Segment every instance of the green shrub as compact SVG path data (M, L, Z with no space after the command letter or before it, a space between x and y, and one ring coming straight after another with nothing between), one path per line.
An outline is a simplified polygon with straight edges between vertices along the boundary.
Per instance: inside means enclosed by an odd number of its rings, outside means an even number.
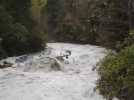
M130 31L128 37L127 37L123 40L125 41L117 42L117 44L115 48L118 52L119 51L125 47L129 46L134 44L134 31Z
M115 54L111 53L107 56L106 57L101 63L101 68L100 66L99 71L100 79L98 81L98 86L97 86L100 91L101 94L109 100L112 100L113 97L117 97L121 100L134 100L134 94L133 96L134 90L134 45L127 47L120 51L119 53Z
M5 50L8 54L10 56L15 55L19 55L27 52L28 50L28 44L29 46L28 39L29 38L28 35L29 33L25 27L19 23L16 23L11 26L10 27L9 33L8 31L6 35L5 33L2 43L2 45Z
M44 33L42 36L40 34L29 32L29 29L28 31L27 27L20 23L14 21L14 19L1 5L0 7L0 36L2 39L1 46L4 51L5 51L8 56L21 55L27 53L37 52L38 51L43 49L44 47L43 42L45 45L45 40L43 40L45 35Z

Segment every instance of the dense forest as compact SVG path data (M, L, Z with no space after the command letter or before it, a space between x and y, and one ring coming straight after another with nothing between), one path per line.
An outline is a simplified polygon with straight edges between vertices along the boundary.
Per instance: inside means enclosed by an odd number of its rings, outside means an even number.
M33 16L32 18L32 13L31 9L33 5L30 4L32 4L30 0L25 0L21 1L15 0L0 0L0 39L1 37L0 46L1 48L0 52L0 56L3 57L18 55L23 55L21 54L29 53L41 50L44 48L46 35L43 30L44 29L40 29L39 26L38 21L35 20Z
M48 26L48 33L55 37L59 41L71 42L86 43L96 44L114 48L115 44L120 41L123 41L126 36L127 38L130 29L129 26L130 19L131 21L129 14L128 15L129 8L127 4L129 3L128 0L122 0L124 1L116 0L113 1L109 0L105 0L101 1L97 0L83 0L85 1L79 0L57 0L59 1L53 0L49 0L47 4Z
M100 94L104 95L108 100L112 100L113 97L117 97L121 100L134 100L134 94L133 96L134 90L134 0L0 0L0 59L11 56L16 56L29 53L37 52L42 50L45 48L46 42L64 42L86 44L92 44L101 46L110 49L116 52L110 52L102 62L98 71L100 75L100 80L98 80L98 84L97 88L100 90Z

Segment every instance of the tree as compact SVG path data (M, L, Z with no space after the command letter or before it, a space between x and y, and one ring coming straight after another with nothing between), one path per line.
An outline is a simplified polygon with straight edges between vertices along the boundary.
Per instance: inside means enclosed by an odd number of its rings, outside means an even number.
M47 35L43 33L43 34L36 32L33 31L33 27L34 27L37 25L32 23L34 22L30 20L33 20L28 16L30 16L29 7L28 5L27 7L28 2L20 2L13 0L14 1L6 0L2 0L0 3L3 6L0 6L0 36L3 40L1 44L1 48L6 52L8 56L21 55L27 53L35 52L43 49L45 45L42 45L46 42L44 37ZM20 4L20 9L19 7Z
M54 0L49 0L47 5L48 9L47 8L48 18L48 29L49 29L48 33L55 37L55 39L59 41L74 42L87 43L103 45L112 48L114 48L116 43L119 41L123 41L125 37L129 36L128 35L129 29L128 8L128 5L127 7L128 1L126 0L121 1L119 0L112 0L114 1L108 0L100 0L102 1L96 0L62 0L62 2L59 0L58 1Z

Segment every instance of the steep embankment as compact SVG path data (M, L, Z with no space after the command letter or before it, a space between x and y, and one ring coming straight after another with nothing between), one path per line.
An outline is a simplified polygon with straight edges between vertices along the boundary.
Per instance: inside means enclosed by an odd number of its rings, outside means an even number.
M0 100L105 100L99 94L94 91L94 87L96 86L96 81L98 78L97 72L93 70L96 66L97 62L105 56L105 49L100 47L88 45L67 44L63 43L48 43L48 48L40 53L30 55L26 55L21 57L7 58L6 61L14 63L12 68L2 69L0 71ZM69 54L71 55L67 58L69 59L65 58L64 59L58 60L60 56L68 55Z

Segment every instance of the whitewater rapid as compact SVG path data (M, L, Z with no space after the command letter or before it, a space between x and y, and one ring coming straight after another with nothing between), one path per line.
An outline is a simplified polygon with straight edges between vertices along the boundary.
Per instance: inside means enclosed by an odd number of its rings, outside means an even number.
M11 68L1 69L0 70L0 100L105 100L96 90L95 92L96 82L96 81L99 77L96 70L92 70L99 66L96 64L106 55L106 51L105 49L98 46L84 45L73 44L65 43L48 43L47 45L47 49L39 53L27 55L25 55L21 57L13 57L5 59L0 62L1 64L4 60L14 64ZM56 57L65 55L67 52L65 51L70 51L71 53L68 58L64 58L64 61L57 60ZM56 61L60 67L56 69L51 67L51 64L55 61Z

